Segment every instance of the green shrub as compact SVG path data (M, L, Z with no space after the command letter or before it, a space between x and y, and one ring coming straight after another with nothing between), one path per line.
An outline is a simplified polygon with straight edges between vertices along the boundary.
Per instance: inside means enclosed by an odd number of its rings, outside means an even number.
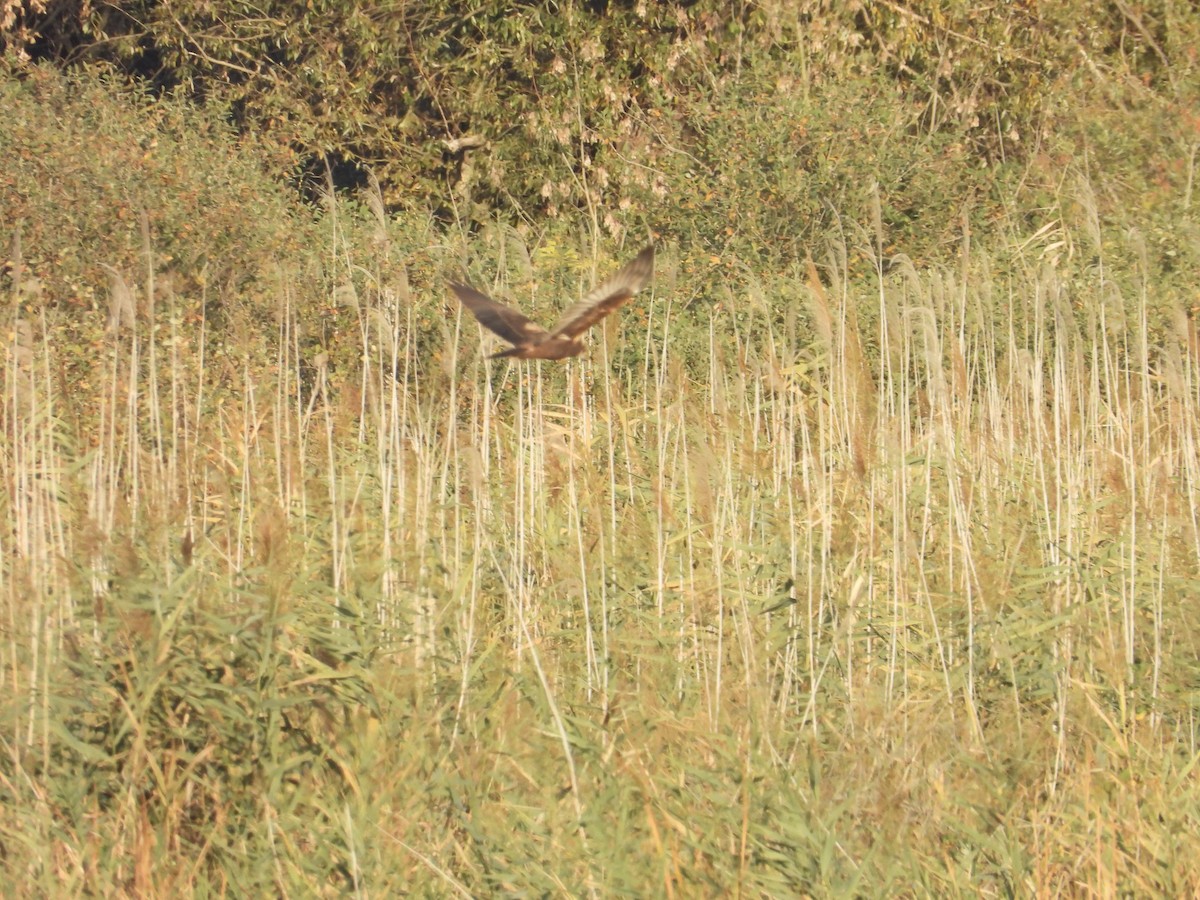
M734 6L712 2L517 4L489 0L469 6L430 0L375 12L336 2L221 5L188 0L166 6L151 2L79 9L75 23L28 10L12 17L3 36L16 49L38 47L51 58L105 60L126 73L226 109L241 130L274 147L276 164L321 175L326 160L345 183L375 172L386 204L468 223L537 223L560 216L585 221L595 237L654 230L746 258L791 257L809 236L838 228L831 207L852 221L870 221L878 181L887 233L911 251L936 253L953 240L965 201L987 219L1007 212L999 186L1053 181L1058 171L1038 161L1105 115L1080 115L1079 93L1103 91L1110 110L1149 105L1160 122L1197 99L1191 49L1200 37L1198 18L1188 4L1165 0L1142 12L1093 0L1048 6L1028 4L989 6L946 0L917 9L872 0L851 6L816 0ZM1120 140L1098 135L1089 149L1099 167L1121 162Z

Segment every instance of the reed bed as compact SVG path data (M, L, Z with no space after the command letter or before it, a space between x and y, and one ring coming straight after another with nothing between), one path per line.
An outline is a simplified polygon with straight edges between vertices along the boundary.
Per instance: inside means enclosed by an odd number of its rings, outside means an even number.
M684 247L664 246L654 286L592 338L590 354L562 365L484 360L489 343L434 279L411 287L403 262L331 239L324 286L281 275L265 306L225 295L218 326L207 287L176 294L154 270L113 274L107 323L81 368L61 318L17 272L5 327L3 564L2 878L42 892L114 896L273 891L282 895L717 894L1196 894L1198 636L1200 632L1200 343L1184 301L1157 287L1150 267L1106 265L1127 249L1061 223L989 252L964 243L957 266L933 267L879 255L880 239L838 244L786 272L704 275ZM501 272L500 291L523 303L531 273L555 272L549 258L500 233L477 239ZM539 311L566 302L538 292Z

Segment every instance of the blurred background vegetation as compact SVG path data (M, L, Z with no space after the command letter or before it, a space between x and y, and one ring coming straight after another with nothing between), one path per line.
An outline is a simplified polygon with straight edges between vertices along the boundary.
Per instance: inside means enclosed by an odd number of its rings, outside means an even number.
M7 301L0 434L4 479L0 880L15 892L104 895L421 893L874 894L1196 893L1197 826L1197 393L1200 240L1193 190L1200 142L1200 13L1189 0L618 2L103 2L0 0L0 286ZM443 285L464 273L551 320L569 287L607 272L652 236L661 248L652 298L591 335L593 357L556 368L488 366Z
M834 234L854 248L845 266L851 278L883 271L897 251L918 265L955 258L968 236L999 246L1015 235L1057 236L1059 213L1078 207L1081 182L1102 222L1141 230L1146 262L1165 275L1192 272L1200 259L1176 212L1191 207L1200 126L1199 19L1189 2L931 3L770 0L752 3L401 3L366 9L334 3L53 3L4 0L0 22L7 115L0 137L12 162L1 175L0 213L23 237L28 269L54 284L55 300L88 304L110 283L109 267L140 260L148 237L174 280L249 286L243 301L289 256L282 249L311 244L314 213L331 190L356 199L365 216L403 219L410 278L424 277L423 248L501 226L534 245L641 243L649 232L678 247L687 300L722 301L724 283L745 283L747 274L794 283L795 265ZM102 237L107 256L79 252Z
M836 216L869 223L876 201L887 235L911 255L935 254L956 242L964 214L982 222L1031 216L1060 196L1065 160L1080 161L1151 206L1179 195L1180 160L1197 140L1196 11L1186 1L971 4L954 0L925 4L801 0L725 3L710 2L402 3L366 8L336 3L47 3L5 0L0 37L10 61L33 59L120 79L158 97L185 98L208 111L203 117L255 140L257 161L311 189L330 166L338 187L364 186L373 173L388 209L417 210L463 227L502 222L534 229L559 218L586 223L597 239L649 227L704 252L778 263L835 225Z

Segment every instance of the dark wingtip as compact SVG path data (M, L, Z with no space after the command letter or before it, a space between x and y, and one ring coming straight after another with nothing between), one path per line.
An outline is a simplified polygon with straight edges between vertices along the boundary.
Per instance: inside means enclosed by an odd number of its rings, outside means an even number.
M631 263L631 267L646 268L650 274L653 274L656 250L655 245L652 243L642 249Z
M655 245L651 243L643 249L627 267L625 271L636 276L638 283L634 290L639 290L647 284L653 278L655 265Z

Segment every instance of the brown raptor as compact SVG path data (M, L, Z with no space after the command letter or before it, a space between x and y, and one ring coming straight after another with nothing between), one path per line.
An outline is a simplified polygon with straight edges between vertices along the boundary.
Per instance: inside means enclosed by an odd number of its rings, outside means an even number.
M501 304L466 284L451 282L450 287L481 324L515 346L491 356L558 360L577 355L583 351L585 346L581 337L591 326L626 303L649 282L653 274L655 250L652 244L642 250L637 257L608 281L593 290L566 310L555 327L549 331L536 324L518 310Z

